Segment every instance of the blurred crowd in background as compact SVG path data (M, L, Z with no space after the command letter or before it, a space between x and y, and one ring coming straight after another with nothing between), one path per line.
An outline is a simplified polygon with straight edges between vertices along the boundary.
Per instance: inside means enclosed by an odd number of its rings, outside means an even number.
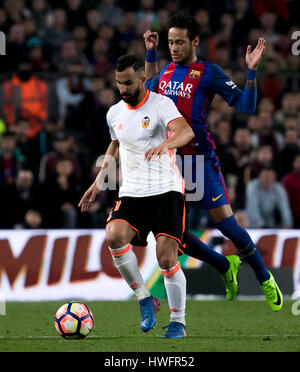
M199 59L218 63L240 88L244 88L246 75L245 54L247 44L254 46L261 35L267 40L267 47L258 72L258 101L255 115L247 116L230 107L217 95L213 101L207 121L215 140L232 207L240 224L247 228L300 228L300 55L292 55L293 32L300 29L298 0L204 0L197 2L170 0L97 0L2 0L0 4L0 29L6 36L6 55L1 57L0 86L0 228L104 228L107 214L117 196L117 191L108 191L100 193L90 212L81 215L77 205L84 191L93 181L98 171L96 164L98 156L104 154L110 141L106 120L107 109L120 99L114 81L114 68L117 57L128 53L145 58L143 35L147 27L159 33L159 65L163 66L170 59L167 40L167 23L170 16L181 11L192 13L201 25L201 40L198 52ZM190 207L189 228L194 229L211 227L206 212L194 201Z

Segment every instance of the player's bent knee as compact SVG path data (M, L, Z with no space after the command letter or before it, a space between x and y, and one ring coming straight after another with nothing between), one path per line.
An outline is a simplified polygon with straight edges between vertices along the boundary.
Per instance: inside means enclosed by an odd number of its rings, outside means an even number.
M164 236L159 236L157 240L157 257L159 265L161 269L168 270L172 268L177 262L178 258L178 251L179 243L174 239L170 237Z
M166 257L167 258L163 257L165 258L158 259L159 267L164 270L169 270L175 265L176 261L175 259L175 262L172 258Z
M113 249L117 249L129 243L132 239L135 234L135 231L134 231L126 224L122 222L117 221L108 225L106 229L106 240L108 244L109 247Z
M117 249L125 245L125 244L129 243L128 237L126 233L122 231L118 231L114 229L109 229L111 230L107 230L106 239L108 246L112 249Z

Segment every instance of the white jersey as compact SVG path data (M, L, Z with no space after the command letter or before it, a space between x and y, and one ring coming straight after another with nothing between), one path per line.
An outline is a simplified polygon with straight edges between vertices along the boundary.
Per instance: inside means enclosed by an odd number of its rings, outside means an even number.
M165 154L159 159L151 159L148 163L145 159L145 151L160 144L173 133L168 127L171 122L182 117L172 100L162 95L147 90L146 96L141 103L134 107L127 104L122 100L110 108L107 114L107 119L112 141L119 141L120 160L122 176L122 180L119 192L119 197L127 196L136 197L143 197L161 194L171 191L177 191L184 194L184 181L175 163L176 149L172 150Z

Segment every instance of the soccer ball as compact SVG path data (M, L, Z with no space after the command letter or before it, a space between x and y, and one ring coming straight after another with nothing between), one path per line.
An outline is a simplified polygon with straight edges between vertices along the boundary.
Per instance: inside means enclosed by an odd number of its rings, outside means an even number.
M94 322L94 318L92 313L88 306L84 304L76 302L70 302L61 306L56 313L54 323L57 331L63 338L70 339L80 339L86 337L91 331L93 327Z

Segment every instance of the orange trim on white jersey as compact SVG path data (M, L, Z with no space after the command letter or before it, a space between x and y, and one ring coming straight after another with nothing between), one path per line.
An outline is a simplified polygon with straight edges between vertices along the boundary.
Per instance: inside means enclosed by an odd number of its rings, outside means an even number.
M175 161L176 159L175 153L175 149L171 149L173 150L168 150L168 153L171 160L171 162L173 166L175 174L180 180L181 178L181 186L182 190L181 191L182 195L185 195L185 181L181 174ZM166 137L169 138L170 136L170 135L167 130L166 135Z
M172 120L168 123L167 127L169 127L169 125L178 120L183 119L183 117L180 117L176 118Z
M138 105L134 106L132 106L126 103L126 107L130 110L135 110L143 106L146 102L149 96L150 92L147 88L146 93L143 99Z

